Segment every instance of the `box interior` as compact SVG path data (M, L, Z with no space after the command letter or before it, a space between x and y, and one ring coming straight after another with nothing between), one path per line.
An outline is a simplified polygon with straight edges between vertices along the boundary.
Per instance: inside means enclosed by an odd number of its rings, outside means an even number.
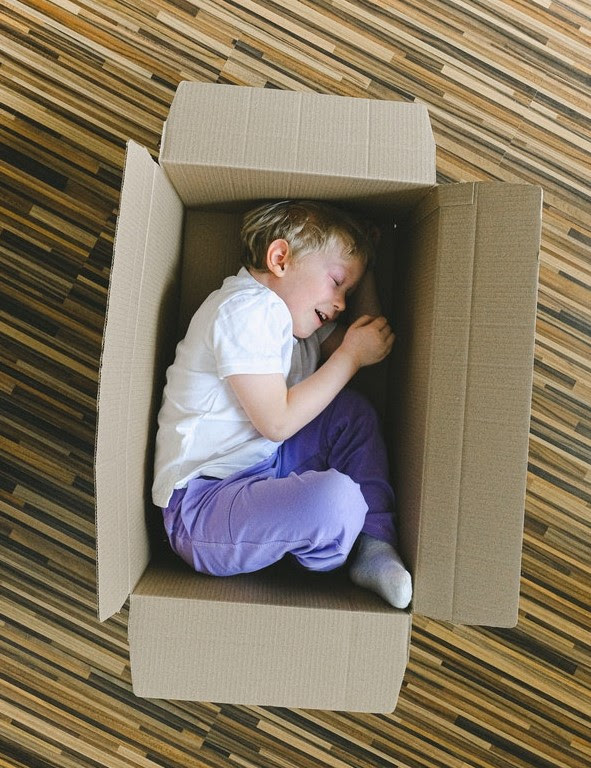
M152 407L152 433L164 379L164 368L173 360L176 343L184 336L191 318L205 298L214 290L220 287L225 277L236 273L241 267L240 227L244 212L261 201L256 199L252 204L221 204L216 211L210 206L185 210L181 254L180 279L176 297L169 307L167 320L169 330L155 385L155 397ZM401 286L396 286L396 276L405 273L400 264L400 239L401 225L411 212L403 203L407 198L403 190L399 198L394 191L389 193L387 206L383 200L376 206L334 196L329 202L345 207L354 215L377 224L381 232L376 269L376 280L384 313L395 329L401 322L400 316L403 311ZM380 415L385 435L390 435L389 444L395 434L397 391L399 379L394 373L397 363L395 355L389 362L359 372L350 385L363 392L372 402ZM154 509L146 514L151 531L151 546L154 557L169 563L169 548L161 523L159 511ZM363 610L375 610L376 597L367 593L367 599L356 604ZM291 578L300 579L303 587L310 575L294 567ZM338 588L349 581L344 575L340 580L330 582ZM426 185L422 191L423 196L430 190ZM412 200L418 198L416 189ZM335 605L342 598L337 595Z

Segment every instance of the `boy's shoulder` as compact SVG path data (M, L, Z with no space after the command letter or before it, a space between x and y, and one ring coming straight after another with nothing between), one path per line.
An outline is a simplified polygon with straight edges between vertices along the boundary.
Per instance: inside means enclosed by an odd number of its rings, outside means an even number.
M193 315L187 332L188 336L196 335L201 336L210 334L215 326L250 326L270 321L278 329L291 327L291 317L287 306L278 295L255 279L246 269L242 268L237 274L225 278L221 286L209 294Z
M239 293L263 293L269 291L266 287L255 279L243 266L237 274L232 275L225 278L219 291L222 296L230 296Z
M288 311L286 306L277 294L256 280L246 269L242 268L237 274L226 278L218 291L211 295L216 295L218 310L229 304L236 307L252 305L257 307L272 306L283 308Z

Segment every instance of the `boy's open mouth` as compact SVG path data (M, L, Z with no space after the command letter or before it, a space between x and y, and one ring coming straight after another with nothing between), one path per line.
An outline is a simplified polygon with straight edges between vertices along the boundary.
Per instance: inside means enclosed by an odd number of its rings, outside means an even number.
M316 308L316 313L322 323L326 322L328 320L328 316L324 313L317 309Z

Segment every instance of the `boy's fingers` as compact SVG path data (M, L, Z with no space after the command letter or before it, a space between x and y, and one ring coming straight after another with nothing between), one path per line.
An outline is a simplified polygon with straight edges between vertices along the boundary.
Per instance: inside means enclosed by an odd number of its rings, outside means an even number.
M354 321L351 325L354 326L362 326L374 323L381 329L387 325L388 323L387 319L382 316L362 315Z
M372 322L377 319L369 315L362 315L354 321L351 325L354 327L360 327L364 326Z

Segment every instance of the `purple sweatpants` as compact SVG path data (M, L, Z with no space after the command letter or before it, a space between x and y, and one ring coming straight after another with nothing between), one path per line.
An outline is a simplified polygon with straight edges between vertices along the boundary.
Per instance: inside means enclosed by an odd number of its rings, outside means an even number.
M361 531L395 545L396 539L393 517L394 495L388 480L387 456L374 409L363 397L351 390L343 390L323 413L283 444L273 456L261 463L223 479L200 477L190 481L185 489L175 490L167 508L163 510L165 527L173 550L197 571L220 576L256 571L272 564L289 554L309 570L328 571L343 565Z

